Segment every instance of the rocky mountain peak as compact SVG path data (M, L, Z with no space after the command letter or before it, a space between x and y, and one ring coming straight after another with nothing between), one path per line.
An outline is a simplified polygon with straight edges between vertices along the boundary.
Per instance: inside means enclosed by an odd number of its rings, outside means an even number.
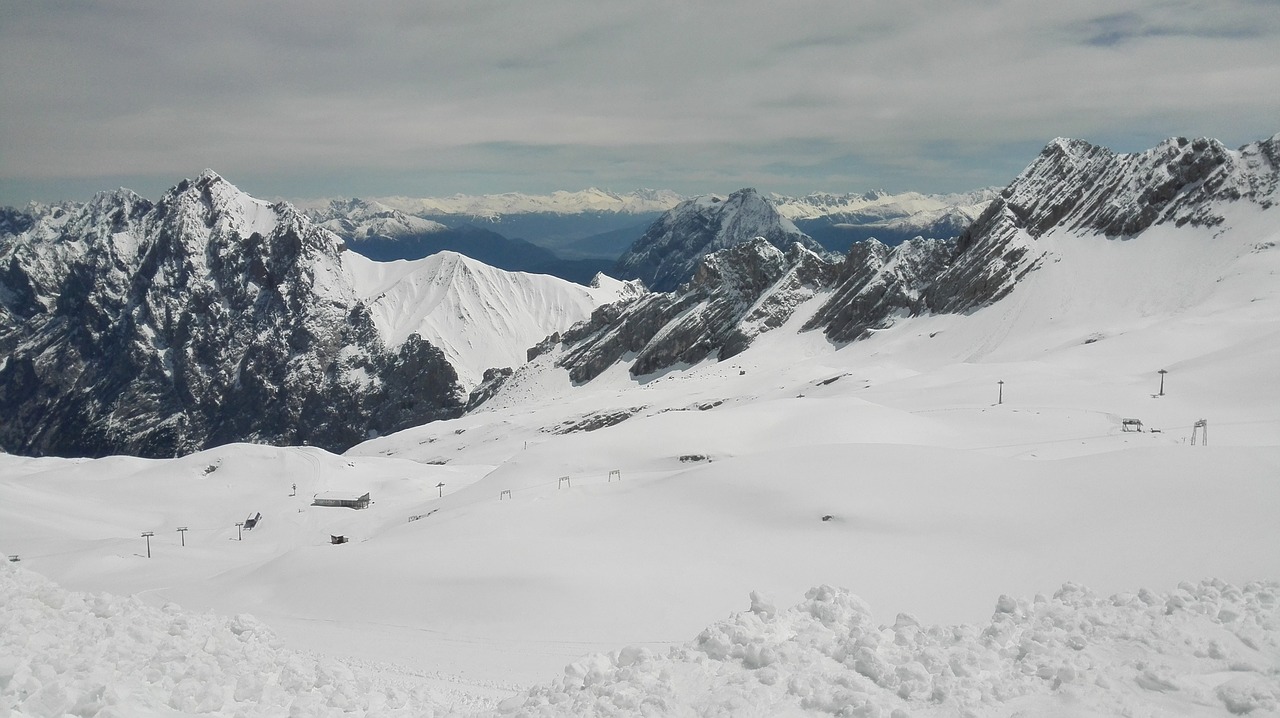
M364 438L368 430L383 431L449 414L461 408L457 375L438 349L416 336L395 347L384 346L367 307L353 291L341 261L342 240L309 222L288 204L255 200L210 170L171 188L154 204L128 191L105 193L82 205L69 204L41 215L19 233L0 235L0 350L7 358L0 368L0 446L29 454L94 455L116 452L158 457L232 441L310 442L338 450Z
M720 250L736 246L760 238L782 250L799 243L819 253L822 249L787 219L781 216L770 202L753 188L743 188L723 198L716 195L705 195L682 202L654 222L646 232L619 260L614 273L626 279L640 279L657 291L670 291L694 276L703 257Z

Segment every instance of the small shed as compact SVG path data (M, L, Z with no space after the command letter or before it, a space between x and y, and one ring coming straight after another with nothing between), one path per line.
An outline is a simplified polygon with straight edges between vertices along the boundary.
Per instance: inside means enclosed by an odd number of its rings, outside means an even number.
M371 502L370 493L358 494L354 492L331 491L316 494L313 498L313 506L336 507L342 507L356 509L366 509Z

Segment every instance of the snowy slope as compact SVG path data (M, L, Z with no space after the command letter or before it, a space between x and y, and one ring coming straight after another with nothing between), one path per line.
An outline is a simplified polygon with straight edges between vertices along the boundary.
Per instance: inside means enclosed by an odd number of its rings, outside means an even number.
M805 311L727 363L706 363L637 384L624 373L607 372L586 386L572 387L561 369L524 369L485 412L371 441L344 457L237 445L175 461L106 460L86 463L5 459L0 491L0 547L72 587L130 593L228 613L250 611L295 645L499 680L545 679L584 652L686 641L758 590L787 606L821 583L851 588L882 619L906 610L923 624L983 622L999 593L1031 597L1076 580L1105 595L1145 587L1166 594L1183 581L1215 576L1237 585L1280 575L1276 522L1280 390L1269 378L1280 355L1280 252L1248 250L1192 283L1174 272L1182 262L1152 263L1174 241L1213 240L1212 229L1168 227L1168 234L1119 243L1062 242L1063 259L1027 276L1025 304L1000 303L965 316L918 316L837 351L818 334L794 332ZM308 508L311 493L333 489L372 490L376 505L366 513ZM1276 231L1265 212L1252 211L1232 220L1265 247ZM1185 292L1163 309L1134 303L1148 288ZM1090 265L1141 280L1127 285L1102 277L1077 293ZM232 523L261 510L265 523L238 543ZM1192 421L1210 418L1211 447L1189 446ZM188 525L205 531L180 555L172 526ZM157 557L146 563L137 531L157 529ZM1163 432L1124 433L1119 422L1131 416ZM1158 368L1169 368L1167 395L1155 399ZM351 534L356 543L330 548L330 533ZM1231 676L1206 679L1210 695ZM996 380L1004 381L1004 404L996 405Z
M1004 227L1042 260L1002 300L963 312L904 315L848 344L802 328L832 297L798 292L783 321L726 361L709 359L633 377L625 357L586 382L572 383L555 347L518 370L478 412L367 441L339 457L316 449L231 445L178 459L77 461L0 456L0 550L73 591L109 591L157 610L168 602L225 616L251 612L292 650L316 651L354 665L389 661L384 677L445 673L477 701L510 696L497 710L512 714L829 715L1127 715L1220 716L1277 712L1280 626L1276 624L1280 489L1280 224L1273 208L1243 197L1209 203L1217 222L1158 222L1120 241L1073 222ZM61 636L79 635L36 601L79 602L34 579L3 584L23 609L5 628L16 658L0 666L0 707L29 699L44 655L67 656ZM314 492L371 491L374 504L364 512L310 506ZM329 699L342 684L364 695L386 695L377 677L353 669L353 678L306 682ZM66 661L42 663L67 686L92 692L92 668ZM391 290L413 272L372 277L357 286ZM264 521L238 541L235 523L258 511ZM1208 419L1209 443L1191 441L1196 420ZM135 695L171 697L164 681ZM299 703L299 715L324 715L323 708ZM733 286L754 286L749 273L733 276ZM1144 432L1124 431L1128 418L1141 419ZM148 560L141 531L155 531Z
M619 299L627 285L605 278L596 287L586 287L546 275L505 272L453 252L443 252L417 261L375 262L349 252L343 257L355 291L365 300L384 342L395 347L415 332L445 353L464 387L470 388L479 383L486 368L517 367L525 362L527 349L550 335L587 318L597 306Z

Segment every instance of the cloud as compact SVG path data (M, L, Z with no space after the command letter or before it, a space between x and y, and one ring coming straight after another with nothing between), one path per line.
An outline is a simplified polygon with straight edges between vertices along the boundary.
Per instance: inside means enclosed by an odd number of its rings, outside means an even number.
M1210 135L1238 144L1277 132L1280 78L1280 15L1275 2L1224 0L1209 4L1168 0L1034 4L1005 0L899 3L619 0L412 2L155 3L129 0L75 2L0 0L0 97L0 203L22 198L21 187L54 187L59 181L150 177L175 179L211 165L230 178L268 177L272 187L332 186L337 194L373 194L367 188L402 181L430 192L544 190L587 185L670 186L687 191L723 191L750 184L774 191L861 190L869 187L958 189L1006 182L1048 138L1063 135L1147 145L1171 134Z

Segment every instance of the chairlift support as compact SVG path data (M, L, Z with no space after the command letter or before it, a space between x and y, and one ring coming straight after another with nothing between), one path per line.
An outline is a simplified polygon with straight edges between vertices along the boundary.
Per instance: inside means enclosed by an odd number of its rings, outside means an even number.
M1196 446L1197 436L1198 432L1201 440L1201 444L1207 446L1208 442L1207 420L1202 418L1196 421L1193 426L1193 431L1191 439L1191 444Z

